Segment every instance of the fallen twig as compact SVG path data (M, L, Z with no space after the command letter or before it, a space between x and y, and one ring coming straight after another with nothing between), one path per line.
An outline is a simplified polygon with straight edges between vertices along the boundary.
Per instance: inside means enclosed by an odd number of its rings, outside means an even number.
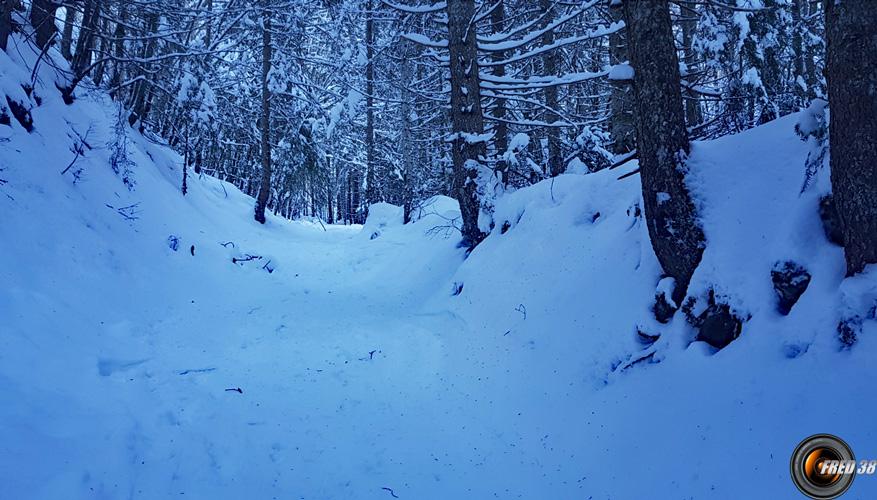
M232 258L232 262L236 264L241 262L245 262L262 259L262 256L247 254L246 253L243 257L239 258L234 257Z
M201 369L189 369L178 372L178 375L186 375L192 373L204 373L211 372L216 370L216 368L205 368Z
M638 154L637 150L633 150L611 165L607 168L610 170L620 167L628 162L638 158Z
M617 180L622 180L637 174L640 173L640 169L638 168L634 170L621 176L619 176Z
M524 321L527 317L527 311L526 307L522 304L519 304L514 310L522 314Z
M138 202L131 205L123 207L116 208L109 204L104 204L109 208L114 210L120 215L127 220L132 221L138 220L137 209L140 203Z

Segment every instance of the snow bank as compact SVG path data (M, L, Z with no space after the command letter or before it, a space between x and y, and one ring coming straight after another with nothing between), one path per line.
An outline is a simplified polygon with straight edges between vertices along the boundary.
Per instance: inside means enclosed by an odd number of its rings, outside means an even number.
M843 436L859 454L877 451L877 435L861 418L877 410L866 375L877 348L873 271L845 281L842 250L826 241L818 214L819 197L825 192L828 171L815 187L800 194L808 148L793 132L797 116L789 116L745 133L692 145L690 186L699 209L708 244L689 291L704 304L709 289L746 320L740 337L718 353L703 342L693 342L695 333L679 312L667 326L656 323L650 310L655 294L666 294L669 283L662 278L642 220L638 177L616 180L624 172L606 171L584 176L561 176L509 195L497 202L494 230L451 278L460 294L439 299L476 334L467 340L465 377L475 380L491 395L491 405L510 419L494 429L517 448L538 434L554 453L538 454L545 477L541 496L573 497L578 489L596 498L702 497L706 498L791 497L796 493L788 475L788 460L796 444L808 435L825 431ZM770 273L777 265L790 261L803 266L813 279L787 317L779 313ZM855 315L865 319L853 324L858 341L850 350L839 339L838 322ZM860 480L849 493L868 498L877 492L876 483ZM829 404L824 393L805 380L844 380L832 386ZM684 470L667 457L668 449L686 456ZM509 467L525 455L505 454ZM606 464L635 464L632 468L614 468Z
M381 230L389 226L401 225L403 222L403 208L384 202L379 202L369 206L367 219L363 227L363 233L374 239L380 236Z

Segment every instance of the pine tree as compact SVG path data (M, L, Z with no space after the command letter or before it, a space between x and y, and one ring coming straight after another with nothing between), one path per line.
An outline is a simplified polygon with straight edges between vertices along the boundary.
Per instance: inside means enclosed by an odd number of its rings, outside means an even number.
M260 122L261 136L261 156L262 170L258 193L255 206L255 220L263 225L266 221L265 212L267 206L271 188L272 167L271 148L271 92L269 86L269 79L271 75L272 62L271 19L271 9L262 7L262 62L261 85L261 118Z
M449 0L447 4L449 49L450 57L452 140L452 155L454 171L453 191L460 204L462 219L462 232L463 244L469 248L474 248L485 236L478 224L480 205L476 192L476 180L480 163L486 156L485 144L481 138L484 132L476 38L476 34L470 22L474 15L474 0Z
M690 148L681 96L679 67L673 35L668 1L651 0L625 0L623 4L629 54L634 71L635 115L640 172L646 221L653 249L665 273L677 280L673 298L679 305L684 297L692 275L700 260L705 242L703 233L697 222L695 209L685 184L685 161Z
M31 3L30 20L35 32L35 42L38 48L43 49L50 43L53 42L56 34L55 20L56 12L60 5L53 0L33 0Z
M869 0L846 0L842 2L827 0L824 2L827 40L827 69L830 116L829 132L831 179L832 188L843 237L848 276L863 271L867 264L877 263L877 29L877 10Z

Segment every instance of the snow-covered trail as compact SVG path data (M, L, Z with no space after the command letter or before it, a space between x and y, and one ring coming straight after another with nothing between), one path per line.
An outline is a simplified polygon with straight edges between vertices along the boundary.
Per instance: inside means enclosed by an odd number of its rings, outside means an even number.
M185 198L178 191L180 159L166 149L138 139L138 189L127 191L96 152L88 166L87 180L77 184L39 168L46 158L68 158L66 143L23 132L1 147L6 167L0 206L0 469L0 499L302 499L671 498L797 498L788 473L788 456L804 436L834 431L865 457L874 456L877 430L863 423L875 408L870 378L876 336L864 333L855 350L838 351L832 329L843 258L824 241L806 253L815 280L791 315L782 319L771 309L770 262L799 254L782 243L784 234L821 237L800 203L798 221L773 236L785 210L780 203L744 212L725 191L710 192L712 226L741 228L706 252L719 254L702 271L743 291L755 309L744 335L718 354L690 340L683 317L660 329L669 343L659 364L643 364L622 373L615 368L645 347L636 340L636 325L647 324L659 271L636 209L639 192L613 175L565 176L510 194L496 215L511 228L491 235L466 260L446 226L458 208L445 206L411 224L381 223L375 208L363 229L270 219L265 227L252 222L252 199L210 177L192 177ZM747 177L787 185L798 179L796 160L772 144L793 141L788 122L759 129L770 149L742 148L744 136L703 145L705 158L737 158L752 149ZM729 185L725 163L705 160L701 190ZM732 272L737 263L755 259L764 242L776 240L775 251L759 261L762 271ZM828 408L809 383L817 373L837 382ZM877 480L860 479L850 491L850 498L875 498ZM778 219L751 235L737 215L762 220L761 212ZM239 266L231 261L248 253L265 257ZM116 207L136 207L133 221L122 216ZM792 191L776 189L797 206L797 183ZM757 251L722 257L737 247ZM277 269L269 274L261 268L268 258Z
M430 286L410 280L420 264L399 262L393 256L403 245L389 238L372 242L347 228L279 230L275 228L247 235L273 258L279 267L272 275L257 269L237 269L226 260L204 263L219 256L199 243L192 257L185 247L148 267L128 267L112 278L97 272L75 283L80 291L67 295L66 313L57 315L40 308L19 308L25 324L51 332L81 333L48 340L20 353L22 360L52 360L35 384L48 392L43 395L13 393L10 397L34 402L35 407L13 409L8 433L26 438L13 452L26 466L9 491L28 491L35 498L59 498L78 484L80 497L129 498L385 498L443 498L466 495L487 456L498 453L495 422L507 416L492 412L493 402L483 400L488 392L470 393L473 386L463 367L473 365L472 353L455 349L467 333L465 323L448 311L421 308ZM446 258L422 272L442 272Z
M823 429L826 418L854 443L870 442L871 432L857 424L871 403L856 398L868 387L860 374L864 353L832 373L849 384L837 390L846 410L807 413L809 390L797 383L822 368L821 356L777 362L777 352L751 353L752 363L743 374L734 357L708 356L693 348L657 366L599 383L599 355L570 346L605 341L575 328L554 333L544 321L504 335L496 319L470 324L448 307L449 283L464 257L451 241L399 229L369 240L369 230L290 223L255 226L242 213L240 222L224 220L227 232L195 231L173 253L159 237L164 230L100 246L89 233L50 232L36 254L42 266L26 265L29 281L13 278L0 301L12 323L11 335L0 336L0 384L13 404L0 407L0 466L16 475L0 484L0 498L392 499L507 498L641 498L659 490L662 497L735 498L753 489L739 483L738 474L754 474L772 498L795 498L787 473L788 454L802 436ZM235 242L235 252L252 251L272 256L276 272L230 264L226 240ZM666 456L687 449L686 467L677 480L678 463ZM787 388L783 397L762 382ZM30 262L23 249L12 260ZM45 258L58 250L65 259ZM729 465L727 457L748 458ZM476 293L468 287L458 300ZM531 322L540 312L531 306Z

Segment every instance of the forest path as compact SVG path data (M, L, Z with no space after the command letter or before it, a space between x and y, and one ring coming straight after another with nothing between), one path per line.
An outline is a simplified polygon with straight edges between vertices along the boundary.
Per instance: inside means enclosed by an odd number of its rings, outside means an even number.
M102 388L130 410L130 417L107 425L127 435L124 462L141 464L130 488L149 498L369 498L443 498L466 494L467 480L498 444L493 404L462 368L473 364L467 351L458 349L467 333L465 324L448 311L422 311L419 303L435 288L411 277L424 269L406 268L396 256L401 242L370 240L348 228L331 227L323 231L254 235L249 245L270 254L279 268L269 276L256 266L242 269L241 279L230 283L227 274L197 276L157 293L165 299L142 324L123 324L117 354L98 359ZM140 348L124 339L134 331L145 331Z

